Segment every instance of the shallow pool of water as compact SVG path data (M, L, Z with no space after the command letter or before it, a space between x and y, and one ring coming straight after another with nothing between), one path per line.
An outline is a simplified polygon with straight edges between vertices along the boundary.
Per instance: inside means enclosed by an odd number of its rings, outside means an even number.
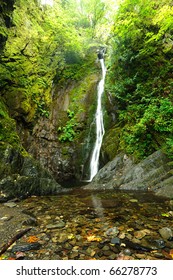
M171 231L173 228L172 218L173 219L172 205L168 199L159 198L149 193L134 192L136 193L126 192L105 191L99 192L90 192L82 190L80 188L68 193L56 196L42 197L31 197L24 200L19 203L19 207L26 213L35 219L36 223L28 235L37 237L35 240L41 244L40 250L26 251L26 257L30 259L129 259L171 259L171 255L173 246L173 238L163 238L159 231L163 228L167 228ZM26 242L26 235L23 239L16 243Z

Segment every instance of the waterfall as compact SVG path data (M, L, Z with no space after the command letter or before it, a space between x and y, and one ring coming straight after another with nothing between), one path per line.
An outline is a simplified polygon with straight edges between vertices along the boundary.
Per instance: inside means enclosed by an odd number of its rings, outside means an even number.
M103 116L102 105L102 97L104 90L105 79L106 73L106 68L104 64L104 60L100 58L100 62L102 70L102 78L99 83L98 85L97 92L97 107L95 115L96 131L96 138L92 153L90 163L90 177L88 181L91 182L94 176L97 174L99 166L99 159L100 151L102 143L103 136L105 131L104 130Z

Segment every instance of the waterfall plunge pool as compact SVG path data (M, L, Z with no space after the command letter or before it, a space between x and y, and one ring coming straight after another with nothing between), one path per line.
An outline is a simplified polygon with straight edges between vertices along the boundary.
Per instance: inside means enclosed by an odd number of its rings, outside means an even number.
M18 230L32 225L32 230L16 242L15 246L22 244L28 244L28 240L36 242L40 244L39 250L29 250L23 253L23 258L30 259L57 259L61 260L72 259L86 260L91 259L102 259L100 260L113 259L171 259L171 254L173 247L173 239L171 235L172 228L173 206L171 201L167 199L159 198L149 193L104 191L98 192L85 191L79 188L77 188L68 193L56 196L36 197L30 197L22 201L16 203L16 207L10 208L6 212L11 211L9 220L1 220L1 227L4 232L0 231L1 242L7 242L10 235L14 234ZM13 247L6 252L7 257L16 257ZM20 212L21 219L15 220L15 211ZM6 206L0 203L1 213ZM22 221L22 214L25 216Z

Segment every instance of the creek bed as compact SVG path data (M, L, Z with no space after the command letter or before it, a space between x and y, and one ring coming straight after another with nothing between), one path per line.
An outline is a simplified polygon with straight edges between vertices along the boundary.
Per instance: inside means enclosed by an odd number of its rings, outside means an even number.
M0 204L1 217L0 218L0 237L3 242L7 242L9 238L21 229L31 227L30 231L14 243L1 257L2 258L41 260L63 260L74 259L83 260L94 259L98 260L131 259L173 259L173 204L171 200L156 197L150 193L136 192L126 192L104 191L98 192L84 191L79 188L67 193L56 196L36 197L30 197L24 200L17 202L10 209L10 204Z

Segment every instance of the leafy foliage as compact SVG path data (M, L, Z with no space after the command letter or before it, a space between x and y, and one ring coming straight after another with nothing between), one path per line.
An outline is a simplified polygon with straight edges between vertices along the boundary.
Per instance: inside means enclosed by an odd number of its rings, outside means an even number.
M165 149L171 157L173 128L173 107L172 78L173 62L172 57L173 51L172 47L173 13L173 8L170 1L158 0L159 1L140 0L122 1L115 17L115 23L112 32L112 37L111 41L112 47L112 53L109 61L110 67L107 87L118 105L118 119L121 127L120 148L126 150L126 152L134 154L138 158L145 157L160 148Z
M78 123L77 124L75 116L74 111L67 110L67 115L69 119L64 127L60 127L58 128L58 132L62 134L59 137L60 142L66 142L71 141L69 142L73 141L78 132L77 133L77 129L74 129L77 127Z
M29 1L20 0L15 2L15 8L13 12L12 23L12 27L6 30L8 36L1 60L1 69L0 67L1 83L0 85L3 90L3 94L8 102L11 97L12 93L16 95L16 100L18 97L18 87L25 98L25 102L16 106L18 108L25 106L25 112L31 116L27 119L25 116L25 120L31 122L35 117L44 116L48 117L49 106L51 102L51 90L54 77L58 74L59 80L63 81L70 78L75 79L79 78L77 73L82 60L84 56L83 37L81 37L75 27L72 19L65 9L63 9L59 1L54 1L54 7L46 6L41 6L38 2L33 0ZM32 110L32 113L28 112Z

